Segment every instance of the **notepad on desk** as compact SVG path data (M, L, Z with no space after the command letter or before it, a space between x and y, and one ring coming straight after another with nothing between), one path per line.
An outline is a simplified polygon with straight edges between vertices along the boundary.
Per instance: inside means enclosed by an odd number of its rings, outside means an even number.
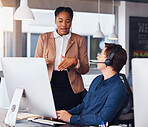
M29 113L18 113L17 118L17 120L19 120L31 118L43 118L41 116Z

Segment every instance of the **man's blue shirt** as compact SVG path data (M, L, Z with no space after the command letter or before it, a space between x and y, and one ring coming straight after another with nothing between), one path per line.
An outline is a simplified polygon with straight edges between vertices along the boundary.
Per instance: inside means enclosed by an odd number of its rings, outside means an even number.
M98 76L93 80L91 84L88 92L82 103L80 104L76 107L67 111L71 114L72 114L70 121L70 123L78 124L91 125L98 125L102 122L100 121L108 122L106 121L111 122L116 116L123 107L124 103L126 99L126 88L123 83L119 76L119 73L116 74L110 78L103 81L103 75Z

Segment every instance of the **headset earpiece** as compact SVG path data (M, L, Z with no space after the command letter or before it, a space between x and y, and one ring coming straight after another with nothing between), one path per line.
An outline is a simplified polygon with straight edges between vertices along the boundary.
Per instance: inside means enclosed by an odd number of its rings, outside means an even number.
M113 58L119 49L119 48L123 48L121 47L123 46L117 45L113 53L111 53L110 57L107 59L106 59L104 63L107 65L105 66L111 66L113 61Z
M109 66L113 63L109 60L111 59L106 59L104 63L107 65L105 66Z

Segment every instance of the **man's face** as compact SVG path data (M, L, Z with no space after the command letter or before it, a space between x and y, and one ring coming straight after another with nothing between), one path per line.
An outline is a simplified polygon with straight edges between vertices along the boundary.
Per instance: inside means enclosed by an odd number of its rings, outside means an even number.
M105 54L105 52L106 48L104 48L101 53L98 53L97 56L97 62L105 62L105 61L107 58ZM106 67L105 63L97 63L97 69L101 71L101 70L106 68Z

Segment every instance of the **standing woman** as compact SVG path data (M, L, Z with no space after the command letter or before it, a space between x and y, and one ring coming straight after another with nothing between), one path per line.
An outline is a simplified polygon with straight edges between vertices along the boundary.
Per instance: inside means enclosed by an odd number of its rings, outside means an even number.
M87 52L85 41L84 37L78 35L71 32L70 29L72 23L73 15L73 11L71 8L67 7L58 7L55 12L55 23L57 27L53 32L51 32L45 33L40 35L38 41L35 54L35 57L44 57L46 61L50 80L53 93L54 100L55 102L56 110L60 110L64 109L67 110L72 108L76 106L82 102L82 98L84 87L83 81L81 75L82 74L86 74L89 70L89 66Z

